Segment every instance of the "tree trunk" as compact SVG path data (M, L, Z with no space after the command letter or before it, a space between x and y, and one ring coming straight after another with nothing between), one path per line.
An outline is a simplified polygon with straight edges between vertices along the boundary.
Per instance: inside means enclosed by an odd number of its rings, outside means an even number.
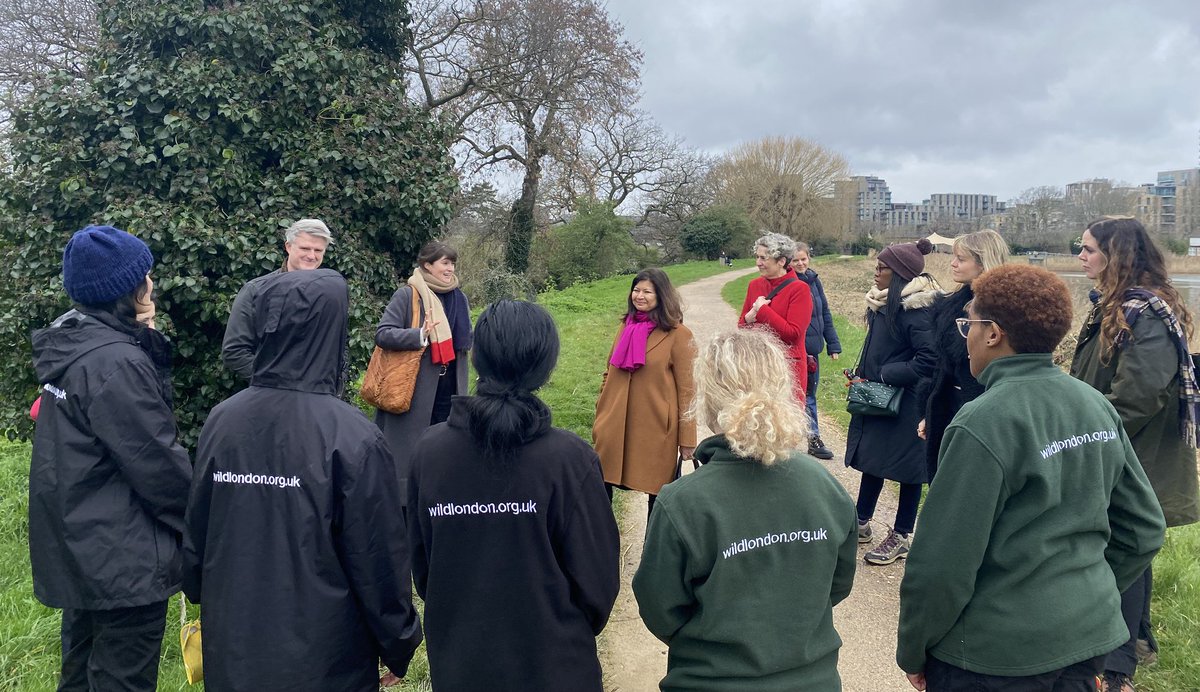
M541 172L540 157L530 155L523 180L521 196L513 203L510 213L505 259L508 271L514 274L524 274L528 267L531 242L535 228L535 217L536 201Z

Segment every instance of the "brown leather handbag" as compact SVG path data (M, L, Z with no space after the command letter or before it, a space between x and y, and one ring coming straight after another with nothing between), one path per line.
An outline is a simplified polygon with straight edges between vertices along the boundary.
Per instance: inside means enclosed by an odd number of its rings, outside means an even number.
M360 393L361 398L369 404L383 411L395 414L407 413L410 409L422 357L426 347L424 346L417 350L388 350L376 346L366 371ZM418 328L420 324L420 308L416 289L413 287L411 312L412 318L412 328Z

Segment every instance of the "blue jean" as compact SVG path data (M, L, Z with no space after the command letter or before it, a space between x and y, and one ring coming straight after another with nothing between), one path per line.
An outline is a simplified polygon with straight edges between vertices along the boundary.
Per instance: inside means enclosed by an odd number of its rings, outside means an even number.
M819 354L818 357L818 364L816 369L808 374L808 386L806 391L805 406L807 412L810 419L811 427L810 435L819 435L819 430L817 416L816 392L819 381Z

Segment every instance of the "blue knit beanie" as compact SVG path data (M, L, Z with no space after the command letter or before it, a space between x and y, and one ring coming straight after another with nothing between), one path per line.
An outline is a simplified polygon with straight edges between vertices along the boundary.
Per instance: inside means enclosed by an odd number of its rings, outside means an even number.
M84 305L94 305L110 302L132 292L143 282L153 265L153 256L147 245L140 239L122 230L109 226L90 225L74 234L66 246L63 255L63 276L65 291L74 302Z

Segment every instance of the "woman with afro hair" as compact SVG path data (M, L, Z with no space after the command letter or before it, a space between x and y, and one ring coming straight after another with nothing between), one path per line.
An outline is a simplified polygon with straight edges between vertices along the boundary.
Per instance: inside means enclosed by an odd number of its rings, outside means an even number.
M1026 265L1006 265L985 272L973 282L974 298L956 327L967 345L971 373L986 389L977 399L964 405L947 428L939 454L939 469L922 508L922 531L916 536L901 585L897 661L916 690L1042 690L1060 692L1095 692L1106 655L1128 637L1119 610L1120 590L1139 577L1161 545L1164 529L1162 513L1114 408L1094 389L1066 374L1052 362L1052 352L1071 326L1071 298L1066 284L1050 271Z

